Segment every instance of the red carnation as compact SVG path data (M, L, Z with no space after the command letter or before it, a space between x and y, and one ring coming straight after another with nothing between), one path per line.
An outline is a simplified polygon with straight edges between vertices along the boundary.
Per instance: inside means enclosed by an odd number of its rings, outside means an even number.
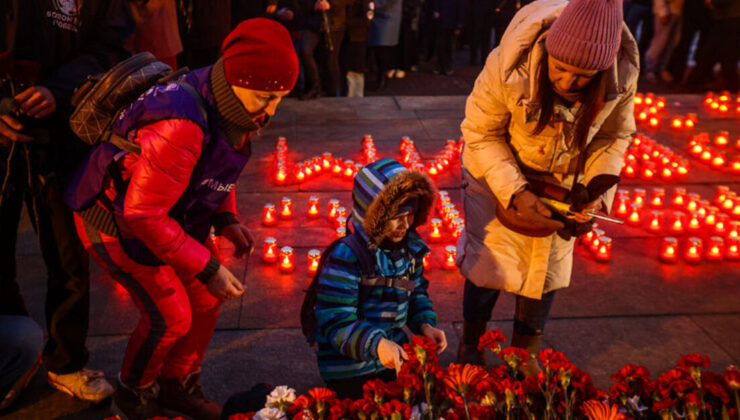
M693 367L697 367L707 369L710 365L710 361L709 357L702 355L698 353L692 353L694 354L684 355L679 359L678 366L687 369L689 369Z
M494 329L493 331L489 330L484 333L479 340L478 350L488 349L497 354L501 349L500 342L505 342L506 338L503 334L499 329Z
M616 382L621 382L625 381L628 382L635 379L649 380L650 373L648 369L642 366L633 364L629 364L624 366L615 374L611 376L611 379Z
M361 412L367 416L378 411L378 408L375 402L371 399L363 398L352 403L351 408L352 413L357 417L355 413Z
M567 358L562 352L555 351L551 349L544 349L539 352L538 357L542 363L544 367L549 367L556 372L562 368L566 370L570 369L572 365Z
M676 400L675 400L671 398L666 398L661 400L653 402L652 410L655 412L659 413L664 410L669 410L673 408L676 404Z
M525 349L517 347L508 347L503 349L499 353L499 357L505 361L513 370L517 370L521 364L529 359L529 353Z
M391 401L387 402L381 406L380 411L381 415L390 417L394 414L400 414L401 418L406 419L410 417L411 413L411 407L407 404L396 400Z
M351 409L352 404L353 400L348 398L346 399L336 401L331 405L330 410L329 420L338 420L344 417L348 414Z
M229 417L229 420L252 420L254 415L257 413L255 412L249 412L247 413L240 413L234 414Z
M740 389L740 371L736 365L731 365L726 368L724 375L725 382L729 388L736 391Z

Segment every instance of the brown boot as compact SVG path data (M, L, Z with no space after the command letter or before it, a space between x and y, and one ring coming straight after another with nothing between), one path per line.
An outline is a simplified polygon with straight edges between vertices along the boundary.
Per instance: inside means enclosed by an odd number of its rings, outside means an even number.
M159 392L159 386L157 382L153 382L149 385L142 387L135 388L129 387L122 383L119 377L119 385L112 396L115 404L128 420L145 420L154 417L163 416L164 413L157 401L157 396Z
M482 366L486 366L485 350L478 350L478 345L480 338L486 330L487 325L487 321L464 321L463 330L463 336L458 348L457 359L458 363L463 364L470 364Z
M519 371L526 376L536 376L541 370L537 359L537 355L542 334L532 335L520 335L514 332L512 336L511 345L514 347L524 348L529 354L529 359L519 367Z
M161 391L159 395L159 402L161 406L167 409L173 410L197 420L219 420L221 415L222 409L219 405L208 399L203 392L199 383L200 371L189 374L181 380L174 378L166 379L160 378L159 381L161 387Z

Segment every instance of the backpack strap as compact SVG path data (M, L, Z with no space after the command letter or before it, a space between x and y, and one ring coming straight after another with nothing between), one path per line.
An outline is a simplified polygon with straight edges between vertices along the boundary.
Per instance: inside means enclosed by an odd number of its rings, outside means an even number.
M372 255L360 233L356 232L342 238L342 242L351 248L357 257L361 268L361 285L370 287L377 286L395 288L409 292L413 292L415 286L415 282L409 279L409 275L391 276L381 276L377 275ZM412 261L411 274L415 271L415 263L412 257Z

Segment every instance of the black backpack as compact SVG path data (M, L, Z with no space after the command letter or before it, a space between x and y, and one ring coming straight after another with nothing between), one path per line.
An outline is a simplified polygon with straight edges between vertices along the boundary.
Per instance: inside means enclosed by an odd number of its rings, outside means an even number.
M324 251L320 258L317 270L305 292L304 300L301 309L301 327L304 335L310 345L315 345L318 328L318 324L316 316L316 310L318 281L327 260L337 246L342 243L349 247L357 257L360 266L361 278L360 290L358 301L362 302L366 296L361 287L366 286L365 292L369 292L369 287L378 286L385 286L413 292L415 283L406 276L395 276L389 277L376 275L373 256L367 246L366 242L359 233L354 232L332 242ZM415 259L409 255L412 261L411 273L415 272Z
M137 153L141 153L138 146L113 133L112 126L118 115L142 94L152 87L175 79L189 70L185 67L174 72L168 65L157 60L151 53L144 52L135 55L119 63L105 73L89 77L75 90L71 103L75 108L69 119L71 130L84 142L93 146L103 142L110 142L122 150ZM199 96L187 84L181 84L195 97Z

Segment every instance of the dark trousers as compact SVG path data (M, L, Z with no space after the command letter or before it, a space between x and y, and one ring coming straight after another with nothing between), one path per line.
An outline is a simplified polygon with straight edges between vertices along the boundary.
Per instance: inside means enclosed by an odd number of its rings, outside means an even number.
M699 56L696 60L697 64L691 79L691 83L702 83L707 81L712 78L712 70L715 63L719 62L721 65L721 70L722 78L724 83L723 88L727 90L734 91L738 90L738 73L737 64L740 52L739 51L738 40L740 37L740 18L732 18L728 19L714 20L708 31L706 43L700 51Z
M48 370L61 374L71 373L80 370L87 363L89 355L85 345L88 329L89 307L89 259L76 233L72 213L64 203L61 184L56 178L50 180L39 192L31 193L29 188L19 186L5 189L0 206L0 312L4 314L23 315L28 314L16 280L16 262L15 257L16 239L22 207L26 203L35 225L38 241L47 271L47 287L45 310L48 339L43 352L43 360ZM27 172L26 161L17 149L11 164L13 172L22 174Z
M310 82L311 90L321 90L321 78L318 65L314 56L319 43L323 40L325 35L313 31L305 30L302 35L301 52L307 80ZM339 91L341 80L341 72L339 64L339 56L342 43L344 36L344 30L331 31L331 39L333 47L333 51L326 50L326 66L329 73L327 92L327 96L337 96Z
M395 371L387 369L377 373L360 376L354 378L326 381L327 387L337 393L337 397L341 399L349 398L354 399L359 399L363 397L363 393L362 386L368 381L379 379L386 382L392 381L396 379Z
M28 317L11 315L0 315L0 363L0 406L2 406L2 401L6 395L16 384L34 365L38 358L43 342L43 333L38 325Z
M517 295L514 324L514 332L521 335L540 335L544 329L555 295L555 291L543 294L541 300L533 299ZM464 320L469 322L480 321L490 321L492 311L500 294L500 290L479 287L466 279L464 287L463 308Z
M408 19L403 19L401 26L401 31L399 37L399 43L397 49L397 58L395 68L405 70L409 70L411 66L418 65L418 52L417 47L418 31L414 31L413 28L412 21Z
M484 14L479 16L473 13L472 20L472 27L470 63L475 65L479 63L479 61L485 61L490 51L491 37L491 22L490 17ZM496 34L497 38L500 35Z
M439 28L437 34L436 57L437 55L437 69L441 72L447 72L452 70L453 64L453 52L455 36L454 29Z
M668 68L672 75L676 81L682 81L686 70L688 57L692 43L697 32L699 33L699 41L696 56L698 57L706 41L706 35L711 22L708 10L702 1L692 0L688 0L684 8L681 34L679 43L674 50Z

